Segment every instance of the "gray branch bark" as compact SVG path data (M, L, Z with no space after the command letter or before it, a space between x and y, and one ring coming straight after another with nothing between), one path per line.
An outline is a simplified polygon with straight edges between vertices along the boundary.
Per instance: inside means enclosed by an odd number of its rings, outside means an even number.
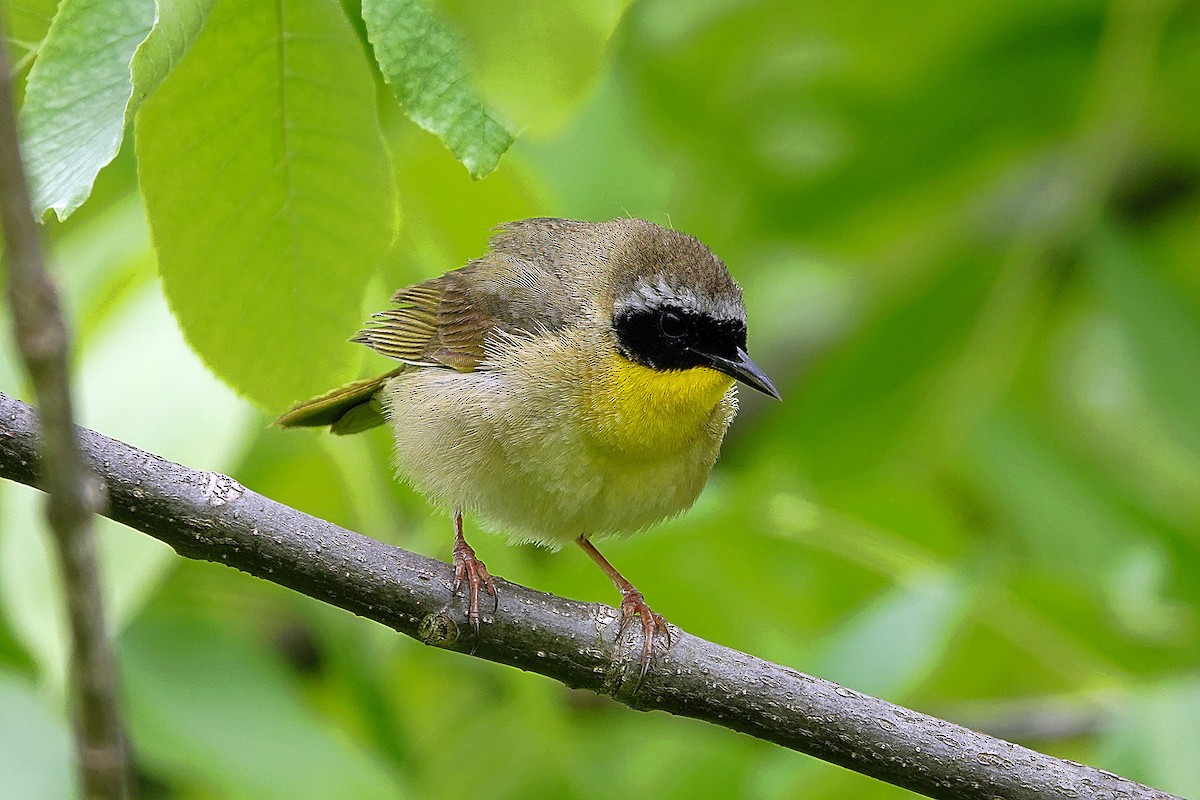
M429 644L527 670L609 696L637 710L659 710L708 721L814 756L934 798L952 800L1061 800L1072 797L1098 800L1182 800L1174 796L1094 768L1054 758L701 639L672 626L672 646L657 655L647 676L639 681L640 634L630 631L618 639L619 618L613 608L559 598L498 579L499 603L476 642L459 603L446 610L453 571L448 565L362 536L263 497L223 475L192 470L91 431L79 431L85 454L108 488L108 517L169 543L182 556L225 564L368 618ZM30 408L0 393L0 477L39 487L41 477Z
M68 375L69 338L59 307L57 291L45 271L37 223L32 216L30 199L19 147L13 103L11 75L4 34L0 24L0 215L3 219L9 298L17 347L35 390L42 421L41 451L44 458L49 517L65 591L71 640L70 675L76 749L85 796L116 800L129 796L128 759L116 695L116 681L111 648L105 631L92 525L94 510L99 503L96 480L90 475L77 445Z

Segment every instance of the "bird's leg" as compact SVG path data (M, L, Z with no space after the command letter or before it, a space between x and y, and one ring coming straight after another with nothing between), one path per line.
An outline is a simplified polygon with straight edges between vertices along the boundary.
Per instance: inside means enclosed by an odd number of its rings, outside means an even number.
M640 617L643 634L643 649L641 659L641 677L646 676L653 654L655 636L660 634L667 638L667 646L670 647L670 634L665 619L649 607L640 591L635 588L627 579L612 566L587 538L581 537L575 541L584 551L607 575L623 596L620 604L621 620L618 636L622 633L635 616Z
M465 540L463 533L463 523L461 510L456 507L453 514L455 530L455 542L453 550L453 562L455 579L452 591L453 596L459 596L464 581L468 587L468 619L478 637L480 629L479 594L481 586L494 600L494 613L498 606L498 597L493 580L482 561L478 560L473 549Z

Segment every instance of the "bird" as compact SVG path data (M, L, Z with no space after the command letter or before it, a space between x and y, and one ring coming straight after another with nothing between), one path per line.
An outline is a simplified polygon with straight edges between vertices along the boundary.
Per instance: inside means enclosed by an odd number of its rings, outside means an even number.
M603 571L621 593L619 638L636 617L642 630L641 675L647 674L659 636L671 642L665 619L650 608L641 592L597 550L592 540L633 534L690 509L706 483L737 407L737 382L778 399L779 391L747 353L747 318L741 291L722 261L697 238L644 220L623 218L600 222L534 217L494 227L484 254L462 267L395 292L390 308L378 313L351 339L398 363L389 373L351 383L294 406L276 421L282 427L324 427L341 436L387 424L395 440L394 460L396 475L452 515L454 532L452 600L467 596L467 617L479 640L481 592L498 604L495 582L463 535L464 512L515 543L533 543L557 549L574 541Z

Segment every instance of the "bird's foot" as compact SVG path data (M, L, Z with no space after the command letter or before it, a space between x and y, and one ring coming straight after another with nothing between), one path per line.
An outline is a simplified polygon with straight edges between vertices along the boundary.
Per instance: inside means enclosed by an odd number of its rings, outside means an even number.
M474 551L460 536L456 542L453 553L453 562L455 579L452 590L453 597L461 597L464 583L467 587L468 605L468 619L478 640L480 629L479 595L481 589L493 598L493 614L498 608L498 597L493 578L488 572L484 563L476 558Z
M619 608L621 616L618 638L622 635L635 616L640 618L643 635L643 645L641 659L640 679L645 677L653 657L655 643L658 636L664 637L668 649L671 644L670 631L664 618L648 606L641 592L631 588L627 590L622 589L622 600Z

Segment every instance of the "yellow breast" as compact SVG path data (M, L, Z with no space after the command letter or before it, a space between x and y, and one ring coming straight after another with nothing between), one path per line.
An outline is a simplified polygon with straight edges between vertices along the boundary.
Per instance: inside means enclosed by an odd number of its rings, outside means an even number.
M707 435L710 429L714 409L730 389L733 379L706 366L676 371L658 371L635 363L614 352L604 358L593 378L584 389L582 410L600 448L616 450L625 457L650 457L670 455L695 444L697 437Z

